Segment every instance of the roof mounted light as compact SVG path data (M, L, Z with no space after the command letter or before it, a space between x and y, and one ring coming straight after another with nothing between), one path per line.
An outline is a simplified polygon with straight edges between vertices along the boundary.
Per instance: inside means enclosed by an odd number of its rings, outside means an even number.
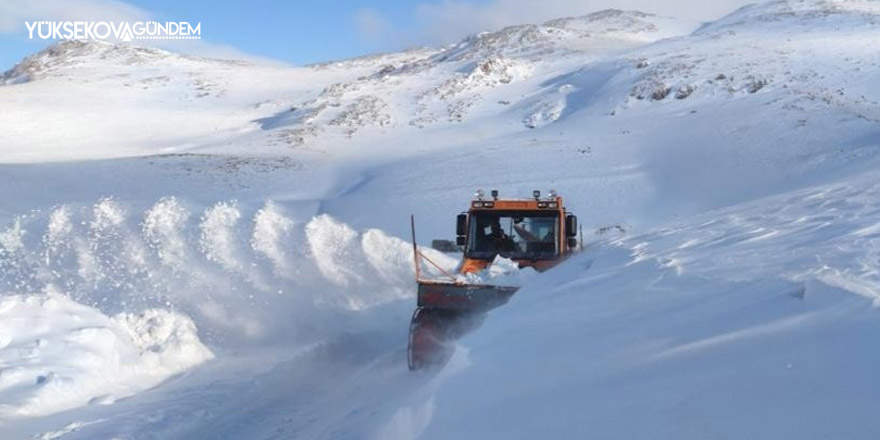
M491 195L495 201L496 199L497 201L499 194L498 190L494 190L494 188L491 192Z
M484 192L482 189L478 189L475 193L474 196L476 199L481 200L484 198Z
M541 194L540 190L534 190L533 193L533 197L537 200L539 199Z
M553 199L555 199L558 195L557 191L554 189L550 189L548 193L548 198Z

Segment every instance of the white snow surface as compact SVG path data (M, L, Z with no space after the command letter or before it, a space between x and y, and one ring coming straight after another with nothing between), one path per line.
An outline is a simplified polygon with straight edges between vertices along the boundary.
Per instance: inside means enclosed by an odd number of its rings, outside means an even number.
M75 302L65 295L50 294L6 295L0 299L0 410L0 418L5 419L40 416L88 404L108 404L154 386L169 377L214 357L211 351L199 341L195 325L187 316L161 309L148 309L138 313L121 313L110 317L93 308Z
M474 273L460 274L456 274L456 282L468 284L475 284L505 286L519 287L523 285L538 274L532 267L520 268L516 262L498 255L495 258L485 269Z
M880 436L877 339L880 274L880 71L876 54L880 15L876 2L865 0L806 0L759 2L703 26L632 11L609 11L482 33L445 48L427 48L293 68L198 58L124 45L66 42L34 55L0 77L0 405L0 439L381 438L827 438L872 439ZM417 243L451 236L454 220L476 188L499 189L505 198L556 188L584 228L586 250L543 274L515 270L503 259L469 281L523 285L508 304L491 312L481 327L458 342L452 360L442 368L412 373L406 369L406 342L415 289L409 214L415 214ZM453 270L460 257L421 247L444 270Z

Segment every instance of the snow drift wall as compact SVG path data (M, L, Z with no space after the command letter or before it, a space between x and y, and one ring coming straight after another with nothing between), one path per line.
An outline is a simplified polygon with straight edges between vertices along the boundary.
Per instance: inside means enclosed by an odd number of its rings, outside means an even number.
M307 321L317 313L352 313L414 296L412 245L377 230L359 232L328 216L322 215L300 224L285 216L282 208L271 202L251 213L234 201L224 201L201 210L173 197L161 199L143 213L134 212L123 203L107 197L89 206L62 205L45 214L39 212L20 217L0 233L0 293L61 292L77 302L111 314L160 307L183 312L193 317L203 334L216 343L230 343L230 338L243 332L249 338L271 336L277 329L289 336L290 327L272 328L275 324L300 321L307 328L317 323ZM432 257L446 267L454 266L455 260L435 252Z
M239 349L260 344L286 345L292 349L348 332L357 332L371 320L358 318L392 303L409 314L415 289L411 244L376 230L359 232L325 214L302 224L289 219L278 205L270 202L250 214L235 201L221 202L201 210L172 197L161 199L141 214L115 199L102 199L90 206L65 205L19 217L0 234L0 419L44 415L91 403L108 403L143 390L214 356L211 350ZM435 261L451 268L456 262L453 258L427 250Z

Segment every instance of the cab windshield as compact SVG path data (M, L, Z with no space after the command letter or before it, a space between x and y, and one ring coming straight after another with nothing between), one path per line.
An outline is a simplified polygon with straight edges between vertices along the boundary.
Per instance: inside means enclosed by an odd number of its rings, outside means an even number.
M558 213L554 211L524 213L523 212L477 212L471 214L466 254L469 258L484 259L494 259L497 254L507 258L527 260L553 259L558 255L557 238Z

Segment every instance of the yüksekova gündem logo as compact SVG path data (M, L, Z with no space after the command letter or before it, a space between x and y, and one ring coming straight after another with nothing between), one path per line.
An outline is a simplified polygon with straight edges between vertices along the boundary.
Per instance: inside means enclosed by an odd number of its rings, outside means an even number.
M80 21L35 21L25 23L31 39L76 40L119 40L128 42L135 40L193 39L200 39L201 23L193 25L188 22L167 22L145 21L134 22Z

